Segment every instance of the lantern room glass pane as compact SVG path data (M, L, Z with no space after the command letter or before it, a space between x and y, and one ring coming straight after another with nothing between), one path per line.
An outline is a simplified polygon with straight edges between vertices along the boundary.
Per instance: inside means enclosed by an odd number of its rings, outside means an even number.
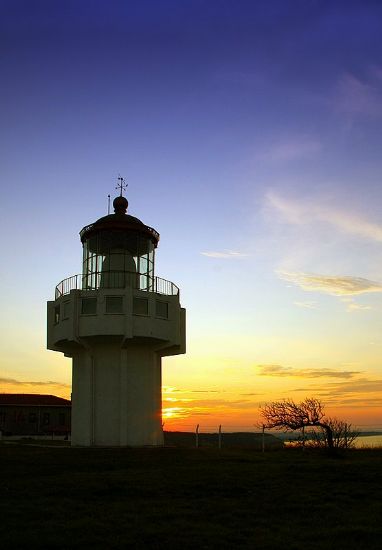
M101 231L84 242L83 251L83 289L110 288L124 288L128 286L144 290L152 290L154 278L154 245L150 238L137 232L115 231Z

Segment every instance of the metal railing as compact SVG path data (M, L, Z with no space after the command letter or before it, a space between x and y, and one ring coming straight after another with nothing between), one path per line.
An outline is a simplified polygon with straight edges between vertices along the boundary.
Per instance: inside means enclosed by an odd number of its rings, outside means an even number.
M159 241L160 236L158 232L153 228L149 226L142 224L142 227L156 239L156 241ZM82 240L83 235L89 231L93 229L93 227L98 225L98 222L95 222L84 227L80 232L80 237Z
M140 290L158 293L163 295L174 296L179 294L179 289L173 282L157 277L150 277L144 274L120 271L104 272L91 273L86 275L80 274L72 276L61 281L55 288L55 299L68 294L73 290L87 290L110 289L120 289L130 287Z

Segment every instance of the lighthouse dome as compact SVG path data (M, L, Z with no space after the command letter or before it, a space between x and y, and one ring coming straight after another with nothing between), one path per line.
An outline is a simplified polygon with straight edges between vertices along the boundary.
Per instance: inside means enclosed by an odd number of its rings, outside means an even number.
M82 244L92 236L100 231L112 231L135 232L144 235L150 239L156 248L160 237L158 232L154 229L146 225L138 218L127 213L128 202L126 198L122 196L118 196L113 200L114 213L100 218L95 222L86 226L81 230L80 235Z

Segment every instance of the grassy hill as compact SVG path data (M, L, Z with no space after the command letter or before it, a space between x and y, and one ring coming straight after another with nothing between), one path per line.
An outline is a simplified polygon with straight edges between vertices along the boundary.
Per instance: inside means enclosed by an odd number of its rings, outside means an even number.
M262 434L247 432L234 432L230 433L221 433L221 442L222 448L245 448L257 450L262 450ZM164 442L166 446L189 447L195 447L195 433L185 432L164 432ZM218 447L218 433L199 433L199 447ZM283 444L282 440L270 434L264 434L264 442L266 450L275 450L283 448Z
M342 550L379 549L382 536L382 451L356 450L334 459L320 453L290 449L266 453L251 450L162 448L150 449L93 449L62 447L41 447L2 443L0 447L0 485L1 549L43 548L56 549L86 548L183 549L243 549Z

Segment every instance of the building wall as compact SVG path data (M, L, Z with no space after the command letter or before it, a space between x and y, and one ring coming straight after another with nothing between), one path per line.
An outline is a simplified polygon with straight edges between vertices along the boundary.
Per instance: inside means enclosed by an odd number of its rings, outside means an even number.
M70 407L33 406L23 405L0 405L0 431L5 435L39 435L55 433L60 434L66 434L70 433L71 425L71 411Z

